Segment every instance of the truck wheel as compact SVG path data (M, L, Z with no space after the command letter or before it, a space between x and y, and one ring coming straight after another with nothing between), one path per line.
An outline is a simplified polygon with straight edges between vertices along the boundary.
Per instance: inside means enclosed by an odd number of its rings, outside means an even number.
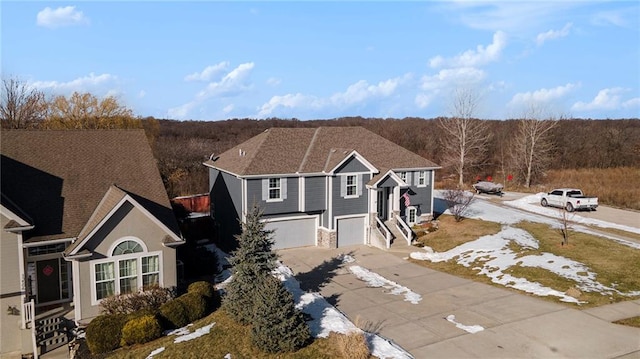
M575 211L574 210L574 208L572 204L571 203L567 203L565 209L566 207L566 211L571 212Z
M543 198L541 201L541 206L546 207L548 206L548 204L547 200Z

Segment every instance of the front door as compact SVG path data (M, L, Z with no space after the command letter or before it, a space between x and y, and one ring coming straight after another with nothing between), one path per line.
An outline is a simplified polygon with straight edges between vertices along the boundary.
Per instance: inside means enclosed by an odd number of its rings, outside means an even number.
M45 260L36 262L37 276L37 295L38 303L44 303L53 301L57 301L61 299L60 286L60 270L59 261L56 257L56 259Z
M378 216L383 222L387 220L388 218L388 196L389 188L384 187L386 188L380 188L377 192L377 210Z

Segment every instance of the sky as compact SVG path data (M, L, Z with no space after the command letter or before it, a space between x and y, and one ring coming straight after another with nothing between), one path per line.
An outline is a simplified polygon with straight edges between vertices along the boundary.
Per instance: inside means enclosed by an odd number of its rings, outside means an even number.
M180 120L222 120L236 118L268 118L327 119L350 116L388 118L453 116L456 93L470 90L476 99L473 117L488 119L518 118L534 112L543 116L602 119L640 118L640 1L435 1L386 2L380 1L233 1L152 2L100 1L0 1L1 23L1 70L3 79L15 78L51 96L87 91L99 97L114 96L137 115Z

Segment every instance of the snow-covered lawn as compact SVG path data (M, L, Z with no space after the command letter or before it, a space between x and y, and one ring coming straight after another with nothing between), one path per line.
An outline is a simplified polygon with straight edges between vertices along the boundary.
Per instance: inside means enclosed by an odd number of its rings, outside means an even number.
M538 222L558 226L558 220L538 214L519 211L501 207L481 199L476 199L469 208L468 217L505 224L498 234L484 236L456 247L448 251L439 253L435 252L429 247L424 247L422 251L409 254L412 259L440 262L454 259L458 264L469 267L490 278L492 282L540 296L554 296L565 302L581 304L579 300L562 292L522 278L515 277L505 272L508 268L516 266L541 268L576 282L576 287L584 292L598 292L604 295L617 294L625 296L639 296L640 291L620 292L613 285L607 286L597 281L595 273L582 263L564 257L549 253L522 256L509 248L511 241L524 249L538 249L538 243L528 232L510 225L523 221ZM530 210L550 210L539 206L528 205L539 201L539 195L532 195L517 201L511 201L512 206ZM588 232L584 226L571 226L575 230ZM581 223L597 223L584 217ZM636 248L636 243L622 243ZM640 231L640 230L630 227L623 230ZM549 215L557 214L557 210L552 209ZM610 228L616 227L611 223Z

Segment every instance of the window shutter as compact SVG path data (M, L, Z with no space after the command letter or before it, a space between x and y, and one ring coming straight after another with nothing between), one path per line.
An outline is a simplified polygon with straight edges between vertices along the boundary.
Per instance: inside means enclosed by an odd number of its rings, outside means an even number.
M268 189L269 183L269 179L265 178L263 178L262 181L262 199L263 201L267 201L269 197L268 198L268 193L269 187Z
M341 197L345 197L346 195L346 185L347 181L346 180L347 176L340 176L341 185L340 190L340 195Z
M358 196L361 196L363 191L363 174L358 174L357 177L358 188L357 192Z
M412 183L412 172L406 172L405 179L406 177L406 183L409 185L413 184Z
M282 178L280 179L281 189L281 198L284 199L282 200L287 199L287 178Z
M414 183L416 186L419 185L420 182L419 181L420 171L415 171L417 172L413 172L414 176Z
M424 171L425 173L425 185L430 185L430 172L428 171Z

